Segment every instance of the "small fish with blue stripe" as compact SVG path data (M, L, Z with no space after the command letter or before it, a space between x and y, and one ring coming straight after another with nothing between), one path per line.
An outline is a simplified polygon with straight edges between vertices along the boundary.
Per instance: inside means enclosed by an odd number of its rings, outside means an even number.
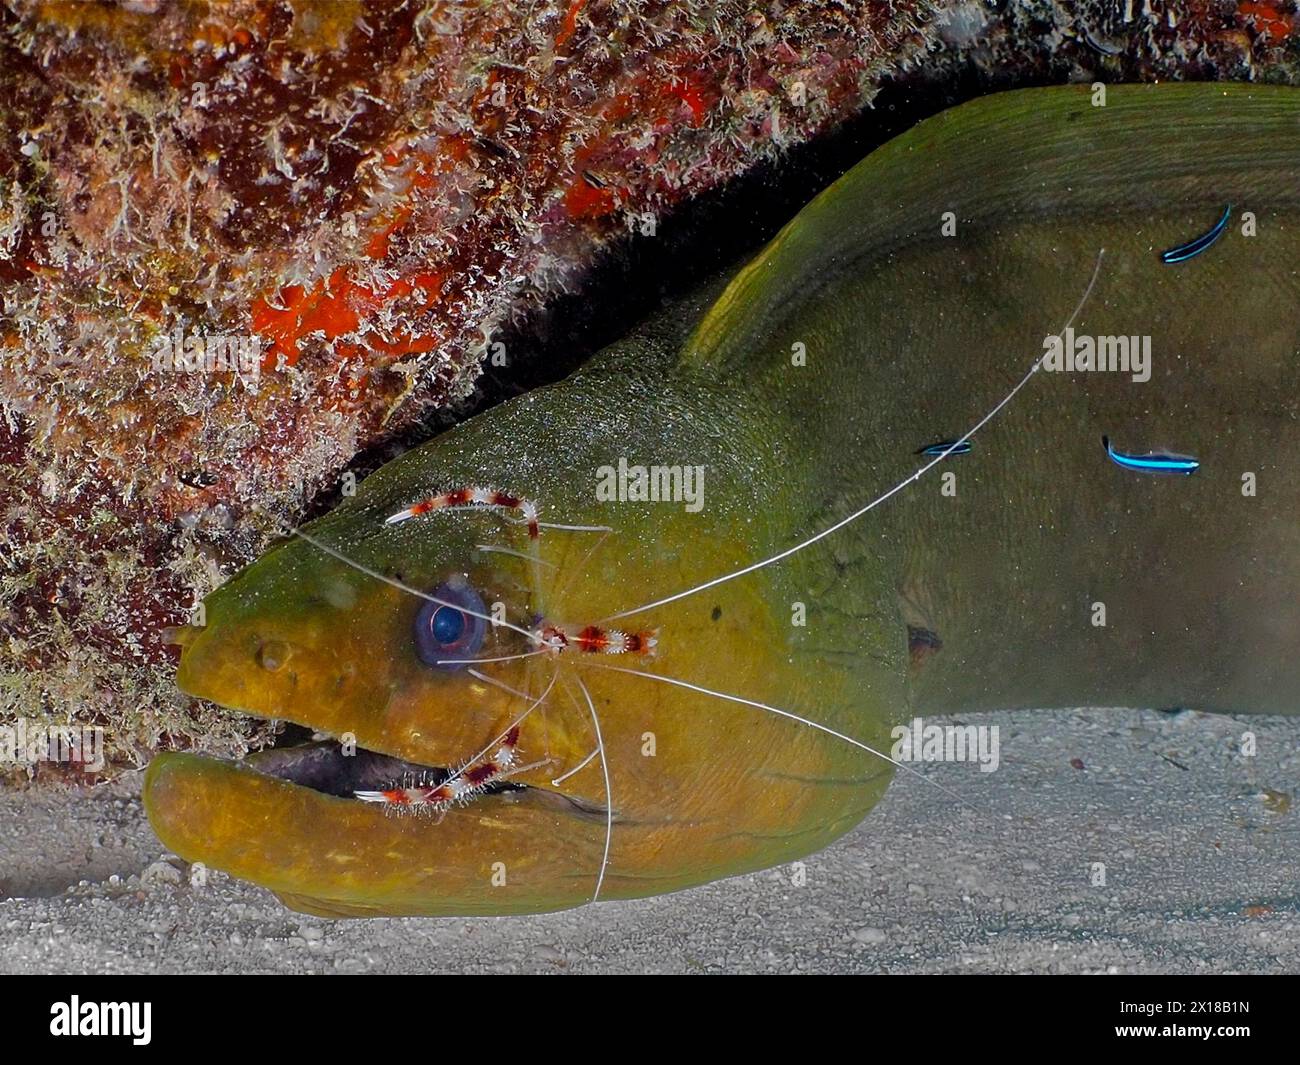
M946 441L933 444L918 450L915 454L928 457L942 456L946 454L957 455L969 454L972 450L973 444L968 440L960 441Z
M1162 452L1155 452L1142 455L1129 454L1116 451L1107 436L1102 436L1102 442L1108 456L1114 463L1125 469L1138 472L1156 474L1175 474L1190 475L1200 467L1200 461L1192 457Z
M1230 203L1218 221L1209 231L1191 241L1165 251L1161 255L1162 262L1169 265L1181 263L1191 259L1209 248L1222 236L1226 229L1230 218L1232 208Z

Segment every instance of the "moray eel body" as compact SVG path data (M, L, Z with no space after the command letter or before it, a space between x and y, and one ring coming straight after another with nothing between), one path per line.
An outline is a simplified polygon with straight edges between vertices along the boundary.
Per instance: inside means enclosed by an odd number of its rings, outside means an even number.
M1300 663L1300 96L1292 89L1183 85L1110 89L1103 107L1081 86L989 96L927 121L874 153L804 209L701 315L678 309L600 354L573 378L492 409L378 470L339 508L208 596L206 628L186 631L178 681L183 690L248 713L297 722L358 747L266 752L241 765L169 753L151 764L144 798L153 827L173 851L273 889L292 907L319 914L513 914L578 905L665 892L808 855L853 827L881 797L894 767L828 730L889 753L892 726L919 713L1082 705L1181 706L1240 712L1294 713ZM1149 381L1124 372L1038 372L979 434L971 453L947 459L860 519L773 565L628 617L608 618L784 551L910 477L935 439L956 441L1011 391L1080 300L1102 247L1106 252L1073 334L1150 338ZM513 626L491 626L475 658L527 654L546 625L656 633L654 654L595 655L575 648L465 667L426 665L412 635L424 601L357 567L423 591L462 581ZM405 817L351 795L471 761L518 722L516 774L468 801ZM394 525L385 518L438 491L487 484L536 500L545 522L612 528L610 534L543 527L534 570L526 528L498 509L443 509ZM601 469L626 465L704 467L702 505L598 499ZM1124 453L1195 455L1195 475L1161 478L1116 465L1099 441ZM1170 265L1160 255L1205 233L1231 204L1231 224L1201 255ZM978 773L943 778L978 799Z

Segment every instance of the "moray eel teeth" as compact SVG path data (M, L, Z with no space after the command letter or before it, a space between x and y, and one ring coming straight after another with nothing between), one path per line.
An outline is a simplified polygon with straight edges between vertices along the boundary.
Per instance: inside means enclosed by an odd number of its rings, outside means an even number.
M422 765L364 749L349 750L333 738L259 751L238 764L257 772L325 795L355 800L360 792L383 792L396 788L434 788L452 778L455 772L447 767ZM530 792L529 801L552 804L556 810L604 822L607 807L573 796L506 780L489 782L456 802L460 804L494 798L509 802L521 801L523 792ZM438 813L446 812L430 802L426 807L393 804L389 809L397 813L419 812L423 809Z

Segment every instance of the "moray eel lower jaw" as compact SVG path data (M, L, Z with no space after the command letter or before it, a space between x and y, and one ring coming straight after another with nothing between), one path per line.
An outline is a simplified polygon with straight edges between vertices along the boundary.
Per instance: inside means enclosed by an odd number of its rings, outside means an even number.
M545 792L504 790L479 796L471 804L436 815L394 816L371 804L317 790L336 756L328 752L322 760L308 755L310 785L242 766L186 754L162 754L148 768L146 803L152 825L165 844L176 853L270 888L292 909L321 916L477 915L539 912L578 905L592 897L605 829L603 812L578 806ZM513 889L512 879L524 872L564 889L541 894ZM283 762L273 766L273 774L297 772ZM462 856L473 853L481 857L469 863Z

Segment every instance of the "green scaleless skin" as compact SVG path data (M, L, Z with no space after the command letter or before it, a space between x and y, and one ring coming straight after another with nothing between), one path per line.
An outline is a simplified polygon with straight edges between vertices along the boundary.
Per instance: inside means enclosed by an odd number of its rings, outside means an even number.
M653 656L558 653L480 665L479 673L423 665L411 634L422 601L294 538L207 598L207 627L184 634L180 687L250 714L287 719L419 765L457 767L490 745L541 694L547 696L520 724L518 787L416 817L312 790L243 766L172 753L152 763L144 797L153 827L174 852L273 889L292 907L320 914L507 914L578 906L593 897L604 859L607 803L613 820L601 899L661 893L808 855L853 827L883 795L893 766L847 741L752 703L787 710L888 754L893 726L919 713L1081 705L1184 706L1236 712L1293 713L1300 675L1300 92L1239 86L1110 87L1103 107L1084 86L990 96L931 119L880 149L811 203L699 316L679 310L604 352L572 378L489 411L386 466L308 533L353 561L430 592L454 573L523 629L544 618L574 632L591 623L658 632ZM1036 373L962 456L953 455L859 520L775 565L614 622L601 621L787 549L902 481L926 462L917 449L961 436L1013 389L1078 304L1104 247L1095 285L1073 327L1077 335L1151 337L1150 381L1119 372ZM611 534L543 528L539 581L526 560L478 545L528 550L527 534L500 511L439 511L393 526L383 518L440 489L491 484L538 501L544 521L612 527ZM598 469L627 464L704 467L703 505L597 499ZM1194 476L1149 476L1107 460L1103 434L1123 453L1180 452L1202 461ZM1232 219L1220 241L1188 263L1164 265L1159 253L1206 232L1231 203ZM532 650L527 637L498 625L477 654L494 658ZM978 802L981 773L942 778ZM743 702L614 669L633 669L750 700Z

